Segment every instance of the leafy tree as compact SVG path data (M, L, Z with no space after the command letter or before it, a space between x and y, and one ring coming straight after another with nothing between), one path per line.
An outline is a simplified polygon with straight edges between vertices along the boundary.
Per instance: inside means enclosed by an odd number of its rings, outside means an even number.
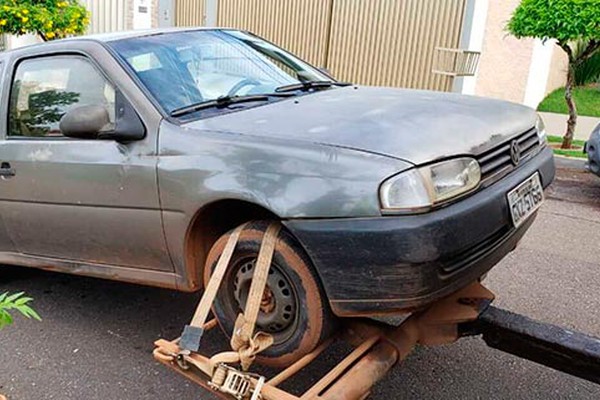
M565 51L568 56L569 62L565 92L565 97L569 110L569 116L566 133L563 139L562 148L570 148L573 138L577 121L577 110L572 91L575 84L575 71L583 63L597 53L600 48L600 0L523 0L517 8L508 24L508 31L518 38L528 37L541 39L545 41L555 39L558 46Z
M89 14L86 8L76 0L0 0L0 33L13 34L13 35L34 34L46 41L84 33L89 23Z
M39 316L28 304L34 299L24 296L23 292L10 295L7 293L0 295L0 329L13 323L13 318L10 312L12 311L16 311L28 318L32 318L38 320L42 320Z

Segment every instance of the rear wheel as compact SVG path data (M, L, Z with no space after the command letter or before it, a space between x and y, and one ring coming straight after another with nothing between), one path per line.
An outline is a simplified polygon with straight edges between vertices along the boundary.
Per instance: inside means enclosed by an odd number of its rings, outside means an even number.
M265 290L263 294L256 330L271 334L275 343L256 358L258 362L267 365L279 367L287 366L311 351L333 331L335 321L324 296L310 262L303 249L288 232L282 229L279 234ZM230 336L238 314L244 310L263 236L269 224L267 220L248 223L242 232L213 307L213 311L225 333ZM231 233L221 236L212 248L208 256L204 276L204 281L206 285Z

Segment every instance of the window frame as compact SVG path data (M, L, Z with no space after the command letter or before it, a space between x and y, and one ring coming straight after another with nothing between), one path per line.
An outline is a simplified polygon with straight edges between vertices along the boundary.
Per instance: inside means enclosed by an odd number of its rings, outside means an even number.
M86 139L67 137L63 135L59 136L20 136L10 135L10 115L11 111L10 106L13 94L14 83L18 69L22 63L32 60L48 59L69 57L82 59L90 64L113 88L116 95L119 90L118 86L114 82L102 68L94 58L84 52L74 51L68 51L66 52L60 52L45 54L41 54L23 57L16 60L12 63L12 69L10 72L10 80L7 82L8 86L8 93L5 120L4 123L5 131L4 140L8 141L12 140L17 141L96 141L99 139ZM115 108L115 113L118 111Z

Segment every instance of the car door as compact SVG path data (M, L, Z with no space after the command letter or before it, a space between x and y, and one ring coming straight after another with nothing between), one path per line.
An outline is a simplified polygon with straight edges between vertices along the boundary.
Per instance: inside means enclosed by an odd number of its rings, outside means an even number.
M2 214L0 212L0 253L11 253L15 251L15 247L8 233ZM0 83L2 82L4 72L5 62L2 60L0 60ZM0 93L2 92L2 87L0 84ZM0 174L0 180L2 177Z
M27 255L87 263L172 271L167 251L161 221L156 174L156 134L150 131L145 139L128 143L120 143L113 140L89 140L68 138L62 135L59 124L61 117L72 108L87 105L103 105L114 123L116 111L115 97L118 90L94 59L83 54L60 54L22 58L13 61L10 82L3 86L11 89L3 124L6 128L0 151L0 212L18 251Z

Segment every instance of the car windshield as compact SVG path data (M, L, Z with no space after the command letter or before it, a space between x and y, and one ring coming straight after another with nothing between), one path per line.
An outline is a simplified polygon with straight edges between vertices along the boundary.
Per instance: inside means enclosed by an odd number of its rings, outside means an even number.
M272 94L279 88L289 88L302 83L332 81L330 77L292 55L270 43L248 33L232 30L198 30L162 34L119 40L110 44L135 73L142 83L159 103L168 115L181 114L180 110L199 104L227 97ZM268 100L281 99L285 96L274 96Z

